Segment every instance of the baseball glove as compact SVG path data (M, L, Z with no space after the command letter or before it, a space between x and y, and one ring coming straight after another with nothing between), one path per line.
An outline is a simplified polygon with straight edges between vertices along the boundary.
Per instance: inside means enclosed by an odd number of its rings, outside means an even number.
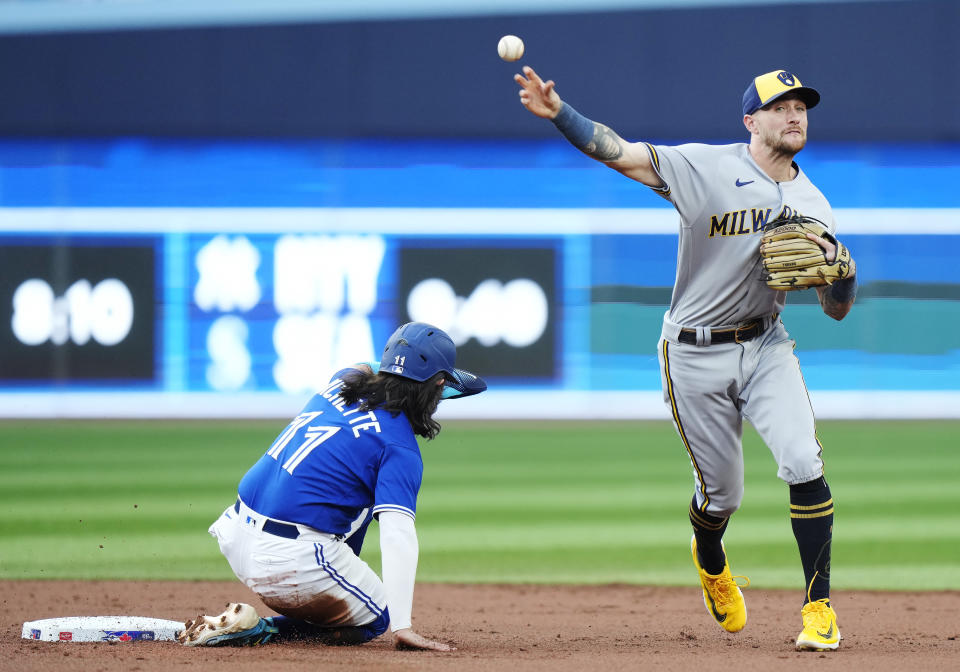
M794 215L773 219L765 225L760 247L764 273L763 278L771 289L782 291L790 291L828 285L855 274L855 264L848 249L831 235L825 225L815 218L799 215ZM836 246L836 256L832 263L827 262L825 251L818 243L807 238L808 232L827 240Z

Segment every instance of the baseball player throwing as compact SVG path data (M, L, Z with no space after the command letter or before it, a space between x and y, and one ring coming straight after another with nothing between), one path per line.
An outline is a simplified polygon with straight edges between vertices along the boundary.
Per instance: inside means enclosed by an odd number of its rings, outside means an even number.
M673 204L680 216L676 281L658 347L664 398L693 467L695 491L688 511L694 532L690 547L708 612L725 631L736 632L746 626L747 612L741 589L750 581L732 575L722 540L730 517L740 506L743 494L742 423L746 417L767 444L778 464L778 476L788 484L792 527L798 544L806 587L798 649L835 650L841 639L829 593L833 500L823 474L822 448L815 434L814 416L792 341L779 317L787 298L782 288L816 287L824 314L841 321L852 307L856 291L855 268L847 250L833 236L835 225L830 205L793 160L807 142L808 110L819 102L820 94L783 69L752 78L742 98L743 122L749 134L749 143L718 146L699 144L668 146L626 141L605 125L587 119L559 98L553 81L543 81L530 66L515 76L522 104L534 115L551 120L568 140L587 155L645 185ZM772 249L765 228L796 215L810 216L823 223L822 236L794 227L805 244L817 244L814 280L802 285L794 278L774 284L764 256ZM792 268L792 260L775 267Z
M482 379L455 366L456 348L448 335L432 325L414 322L403 325L389 338L379 364L362 364L336 372L326 388L314 396L240 481L237 498L209 529L237 577L281 616L261 618L251 605L232 602L220 616L200 616L187 623L177 639L186 646L250 645L287 639L311 640L329 644L359 644L374 638L391 628L398 648L452 651L452 645L426 638L412 629L412 604L419 547L414 522L423 466L416 435L432 440L441 428L433 417L441 399L468 396L487 389ZM371 518L379 521L383 580L358 555Z

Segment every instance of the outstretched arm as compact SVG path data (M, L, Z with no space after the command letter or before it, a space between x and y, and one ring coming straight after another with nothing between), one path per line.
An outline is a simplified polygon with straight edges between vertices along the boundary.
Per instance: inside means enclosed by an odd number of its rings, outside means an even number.
M524 65L522 74L516 74L514 78L521 88L519 93L521 102L530 112L539 117L551 120L571 143L586 154L630 178L652 187L662 187L662 182L655 171L644 143L629 143L607 126L590 120L581 115L569 105L563 102L556 92L553 80L543 81L532 68Z
M413 518L403 513L384 511L379 514L380 536L383 580L396 648L441 651L452 651L456 648L446 643L429 639L415 632L411 626L411 617L414 585L418 555L418 542Z

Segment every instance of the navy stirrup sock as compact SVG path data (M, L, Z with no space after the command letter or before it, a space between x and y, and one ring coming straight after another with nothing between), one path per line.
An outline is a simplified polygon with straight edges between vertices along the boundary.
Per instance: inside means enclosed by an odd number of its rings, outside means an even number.
M834 508L830 490L823 477L809 482L790 486L790 511L792 528L798 545L806 583L806 601L810 602L830 597L830 563Z
M702 569L711 575L719 575L727 562L722 547L722 538L730 518L719 518L698 510L694 496L689 509L689 517L694 530L697 544L697 553Z

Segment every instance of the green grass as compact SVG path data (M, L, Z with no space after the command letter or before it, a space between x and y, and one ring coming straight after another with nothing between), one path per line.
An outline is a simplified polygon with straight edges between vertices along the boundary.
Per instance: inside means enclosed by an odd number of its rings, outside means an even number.
M689 585L693 579L688 547L690 531L685 512L692 492L691 467L671 425L659 422L449 422L437 440L423 445L426 470L417 519L421 550L418 580L441 582L633 583ZM237 482L282 428L285 422L9 421L0 423L0 578L159 579L234 579L206 528L233 499ZM960 589L960 454L956 450L960 421L821 422L818 426L836 506L832 585L839 589ZM755 433L747 429L744 448L747 464L745 498L725 537L734 572L749 575L755 587L802 587L803 580L789 522L786 486L776 478L776 464ZM380 570L375 525L362 555Z

